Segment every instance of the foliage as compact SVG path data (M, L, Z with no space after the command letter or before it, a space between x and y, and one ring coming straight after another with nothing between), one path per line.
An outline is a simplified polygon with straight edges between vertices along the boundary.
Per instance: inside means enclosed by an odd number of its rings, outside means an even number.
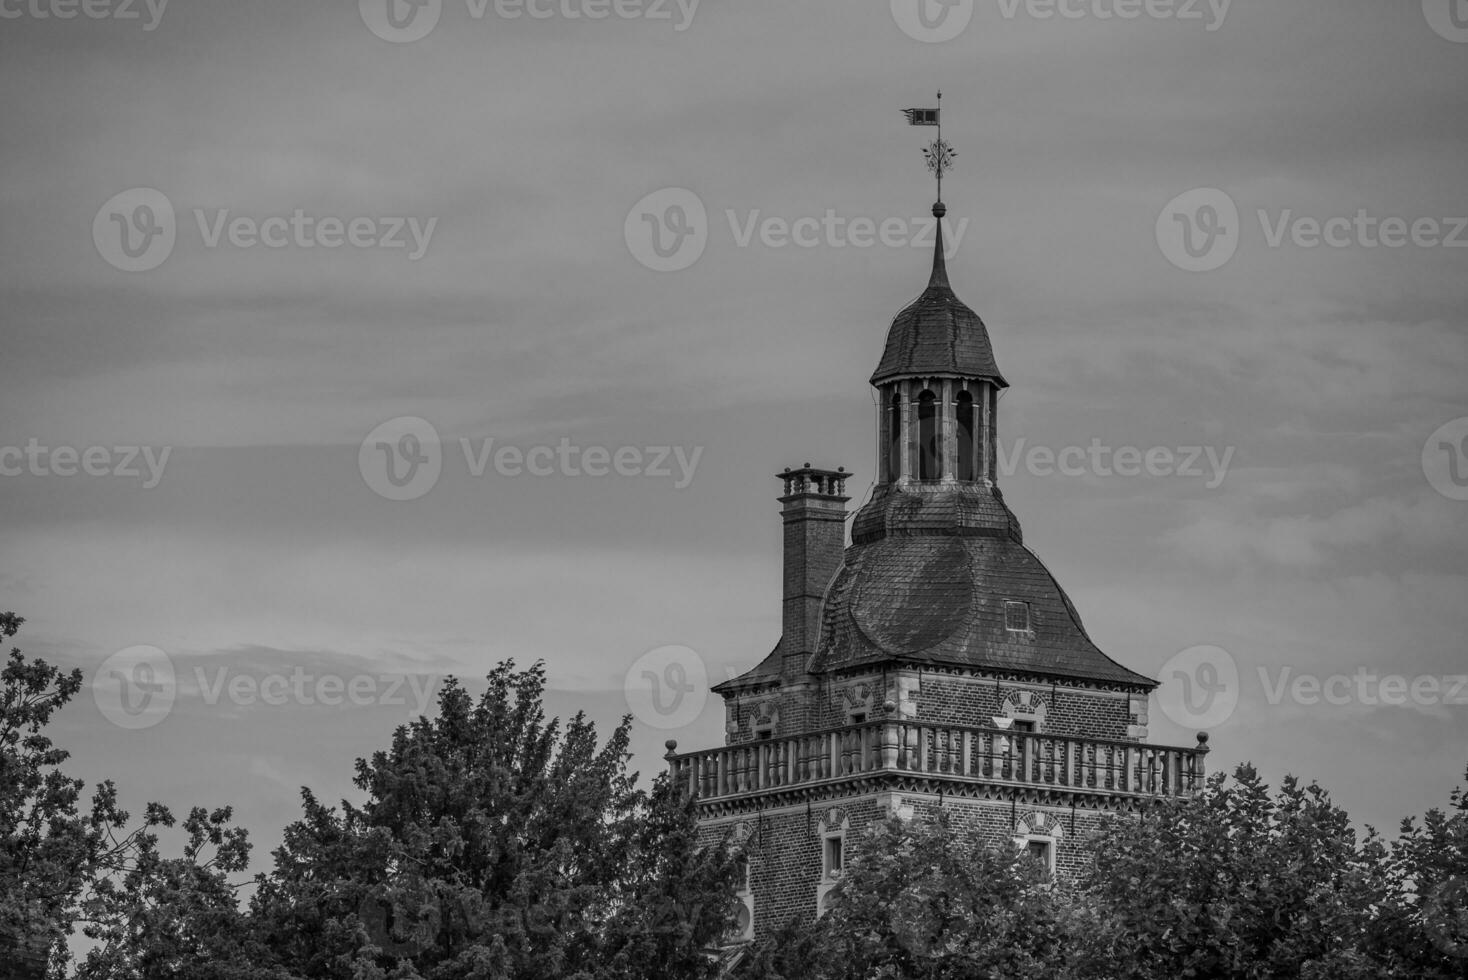
M695 823L689 806L661 783L649 797L626 769L629 719L599 748L594 726L578 713L561 732L558 720L545 721L542 702L546 674L540 664L521 672L506 662L490 673L488 691L476 702L452 680L440 692L437 716L398 729L390 749L358 762L355 783L369 798L361 807L343 801L339 813L303 792L304 818L288 828L272 874L261 880L252 911L270 947L306 978L536 978L702 977L711 974L711 961L703 952L730 927L734 860L720 848L696 849Z
M47 960L53 980L66 973L66 940L78 926L95 943L75 972L87 980L552 980L702 980L718 972L715 950L733 925L734 857L724 846L701 846L692 804L663 777L646 793L628 770L628 719L602 743L581 713L564 726L544 717L545 668L500 664L477 701L453 680L440 692L437 715L397 729L389 747L357 762L355 783L366 799L331 809L303 788L303 810L243 909L237 899L250 848L228 809L193 808L182 822L182 855L164 857L158 835L176 824L168 808L153 802L132 828L110 781L96 787L86 805L83 784L61 771L68 756L42 730L81 689L83 677L12 651L0 676L0 956L20 962L28 948ZM1403 822L1395 841L1355 829L1322 788L1289 778L1273 793L1247 764L1193 796L1107 819L1088 847L1090 862L1073 883L1056 882L1012 846L988 847L941 810L933 820L880 822L854 845L827 912L816 921L792 921L751 949L739 972L759 980L1054 978L1058 980L1328 980L1468 978L1468 793L1455 791L1448 809ZM0 637L14 637L23 620L0 613Z
M1014 848L994 849L958 831L945 810L935 820L906 822L896 818L877 824L855 850L831 899L830 909L810 927L788 926L778 943L767 944L750 962L748 975L770 979L811 975L826 980L866 978L910 978L914 980L1022 980L1054 977L1065 938L1062 904L1046 869Z
M54 746L41 730L81 689L84 677L79 669L67 673L41 659L29 660L15 647L0 677L0 937L6 955L22 958L29 950L46 956L51 977L63 976L69 957L65 941L79 923L87 935L104 943L81 968L80 976L125 977L209 976L196 970L176 973L178 964L208 949L216 918L235 909L222 875L243 868L248 849L244 832L227 828L228 808L209 814L196 808L185 823L191 839L183 859L164 860L158 853L156 828L171 826L175 820L165 806L149 803L142 822L128 831L129 814L119 807L117 789L110 780L97 786L84 810L82 781L68 778L60 768L70 754ZM24 620L11 613L0 614L0 636L14 637ZM201 865L194 864L205 842L221 848L216 859Z
M1468 977L1468 795L1455 791L1451 814L1430 811L1420 826L1409 820L1391 845L1370 829L1360 836L1324 790L1288 777L1274 794L1246 764L1230 780L1219 773L1193 798L1158 802L1139 814L1111 816L1088 846L1091 861L1072 887L1050 887L1013 848L985 849L944 818L929 822L888 821L862 843L837 891L836 906L816 922L793 922L762 942L746 964L745 975L761 980L866 978L1051 977L1063 980L1266 980L1291 976L1309 980L1444 980Z

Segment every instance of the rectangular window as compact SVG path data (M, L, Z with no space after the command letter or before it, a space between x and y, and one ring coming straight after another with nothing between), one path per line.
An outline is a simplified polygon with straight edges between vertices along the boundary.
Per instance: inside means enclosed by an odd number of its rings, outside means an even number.
M1007 630L1015 632L1028 632L1031 628L1030 623L1029 606L1027 602L1010 600L1005 602L1005 624Z
M1047 870L1052 868L1052 845L1050 841L1032 840L1027 843L1027 852L1030 857L1040 862Z
M866 714L863 712L859 712L850 714L850 724L855 725L859 725L865 723L866 719Z
M756 731L756 737L761 740L768 740L773 738L773 728L762 728L757 730Z
M826 877L839 877L843 866L843 851L844 839L838 835L825 838L824 872Z
M1017 732L1024 732L1033 733L1035 730L1035 722L1032 720L1021 720L1017 719L1012 722L1011 730Z

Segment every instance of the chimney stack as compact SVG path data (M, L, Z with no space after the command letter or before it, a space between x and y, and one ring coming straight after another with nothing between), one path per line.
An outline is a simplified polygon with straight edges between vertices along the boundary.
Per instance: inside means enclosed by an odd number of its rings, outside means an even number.
M782 674L791 679L805 673L819 639L821 609L827 588L841 565L844 551L846 506L845 482L849 475L842 467L835 471L815 469L808 462L799 470L787 469L778 476L784 483L782 520L784 527L783 564L783 591Z

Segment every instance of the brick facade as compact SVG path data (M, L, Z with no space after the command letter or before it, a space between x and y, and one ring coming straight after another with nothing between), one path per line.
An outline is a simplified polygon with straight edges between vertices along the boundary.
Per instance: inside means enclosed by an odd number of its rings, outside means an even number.
M902 717L938 721L958 725L987 726L995 716L1034 722L1034 730L1051 734L1140 741L1147 737L1148 699L1145 692L1106 689L1067 682L1002 678L974 671L938 671L930 669L895 669L883 672L809 678L799 684L773 685L764 689L729 694L725 704L727 745L754 740L762 730L776 737L847 725L855 718L866 720L881 717L884 703L894 700Z

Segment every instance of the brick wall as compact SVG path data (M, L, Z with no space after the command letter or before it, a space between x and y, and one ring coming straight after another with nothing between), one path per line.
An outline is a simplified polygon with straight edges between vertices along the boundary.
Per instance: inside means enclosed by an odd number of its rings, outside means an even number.
M774 738L849 724L853 710L874 721L883 717L882 706L890 700L898 706L898 717L958 725L991 726L995 716L1035 720L1037 730L1047 734L1140 741L1146 738L1148 695L1042 682L1029 683L978 676L909 670L817 679L798 684L784 684L776 690L731 696L726 703L726 723L738 722L738 730L726 736L728 745L753 739L757 728L773 720Z
M701 825L700 840L709 844L729 838L744 840L742 847L749 860L751 886L755 896L755 935L768 935L794 915L807 919L816 915L817 897L822 881L825 818L836 807L846 822L846 861L866 842L870 823L885 819L889 806L908 819L935 820L939 809L937 797L926 795L869 793L811 803L809 811L803 806L717 818ZM959 834L993 848L1016 847L1020 837L1049 841L1054 850L1056 875L1062 881L1074 880L1089 859L1087 845L1106 815L1101 811L987 800L956 799L950 796L941 803Z

